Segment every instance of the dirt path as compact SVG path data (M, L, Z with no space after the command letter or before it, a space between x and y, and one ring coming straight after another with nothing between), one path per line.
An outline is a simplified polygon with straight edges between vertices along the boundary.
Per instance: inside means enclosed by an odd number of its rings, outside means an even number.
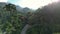
M21 34L26 34L26 32L30 27L31 29L31 25L27 24L26 24L23 29L22 28Z

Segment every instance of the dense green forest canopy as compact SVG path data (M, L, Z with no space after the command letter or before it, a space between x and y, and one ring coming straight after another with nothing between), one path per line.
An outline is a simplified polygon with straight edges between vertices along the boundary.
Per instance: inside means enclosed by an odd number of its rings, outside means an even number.
M37 10L33 10L26 7L27 8L22 8L13 4L9 3L2 3L4 2L0 3L0 32L3 34L23 34L21 33L26 34L53 34L53 32L60 32L60 2L56 3L54 3L47 5L42 8L38 8ZM22 32L26 32L27 33L24 33ZM26 29L25 27L26 25ZM28 25L28 26L27 27L27 25ZM25 31L23 31L23 30L24 30Z

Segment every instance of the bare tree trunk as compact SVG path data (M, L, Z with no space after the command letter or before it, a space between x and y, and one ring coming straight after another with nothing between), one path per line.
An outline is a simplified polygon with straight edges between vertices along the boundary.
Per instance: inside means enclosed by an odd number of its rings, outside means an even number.
M26 32L30 27L31 29L31 25L27 24L26 24L23 29L22 28L21 34L26 34Z

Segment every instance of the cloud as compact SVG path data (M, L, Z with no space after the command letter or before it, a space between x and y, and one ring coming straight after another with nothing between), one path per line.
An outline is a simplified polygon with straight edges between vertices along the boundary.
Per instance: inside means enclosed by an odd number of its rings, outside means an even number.
M9 0L0 0L0 2L7 2Z
M58 1L56 0L0 0L0 2L7 2L7 1L17 5L20 5L22 7L28 7L33 9L37 9L38 8L46 5L52 2Z
M19 1L14 4L16 4L21 6L22 7L28 7L34 9L36 9L40 7L44 6L52 2L58 1L56 0L19 0Z
M0 0L0 2L7 2L8 1L14 4L19 5L22 7L28 7L34 9L36 9L42 6L48 5L47 4L58 0Z

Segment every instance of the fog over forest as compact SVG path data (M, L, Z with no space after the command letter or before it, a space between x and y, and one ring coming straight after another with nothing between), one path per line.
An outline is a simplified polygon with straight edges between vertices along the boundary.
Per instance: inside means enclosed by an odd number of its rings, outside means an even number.
M44 5L41 9L40 6L38 9L34 10L27 7L23 8L21 6L12 4L10 3L0 2L0 34L60 34L60 2L54 2L45 6Z

